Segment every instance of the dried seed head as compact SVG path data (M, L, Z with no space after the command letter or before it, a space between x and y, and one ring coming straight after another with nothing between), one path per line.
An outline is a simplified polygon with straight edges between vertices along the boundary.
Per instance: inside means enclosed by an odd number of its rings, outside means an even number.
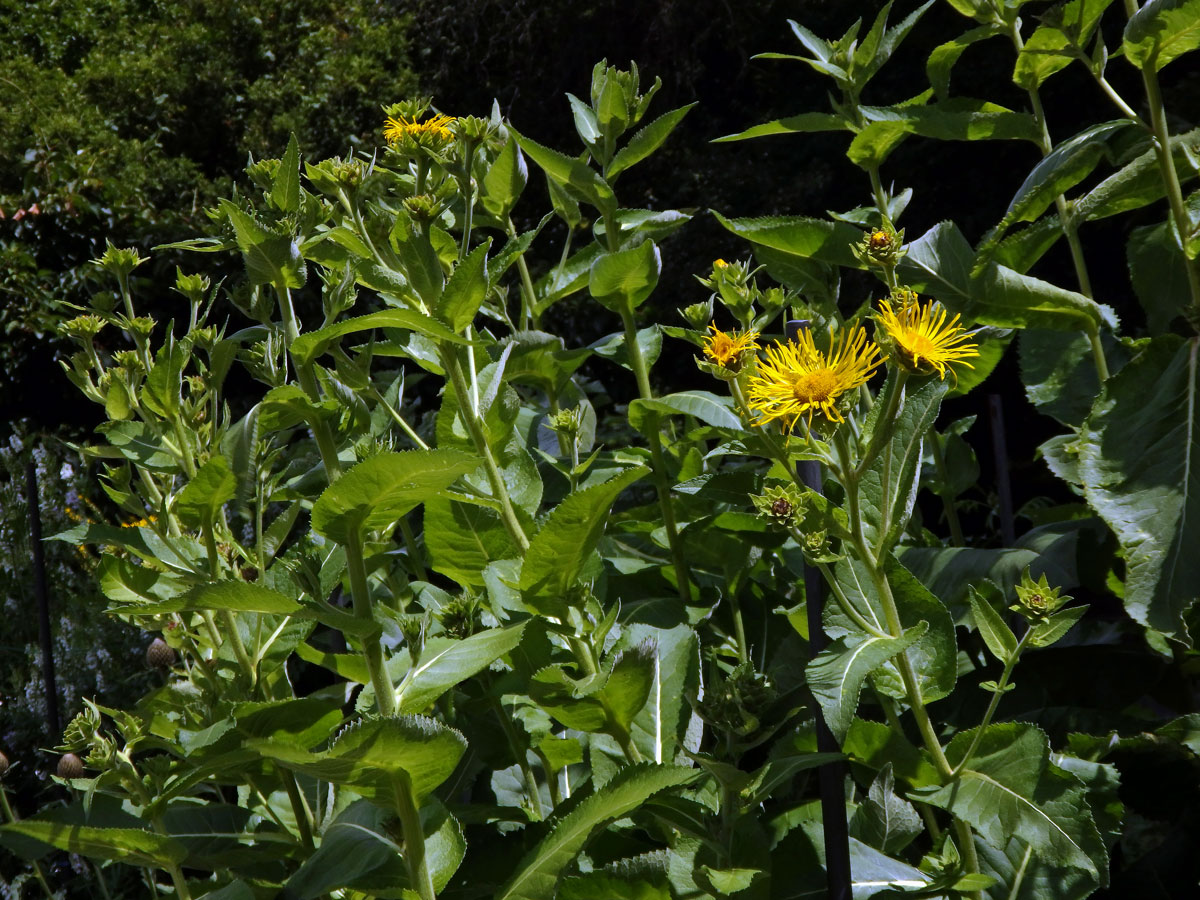
M174 650L161 638L155 638L148 646L146 652L146 661L148 666L158 669L166 669L175 664L177 658Z
M58 763L56 773L60 778L67 779L72 779L82 777L84 773L84 765L79 756L73 753L66 753L60 759Z
M9 768L10 764L6 755L2 752L0 752L0 777L3 777Z

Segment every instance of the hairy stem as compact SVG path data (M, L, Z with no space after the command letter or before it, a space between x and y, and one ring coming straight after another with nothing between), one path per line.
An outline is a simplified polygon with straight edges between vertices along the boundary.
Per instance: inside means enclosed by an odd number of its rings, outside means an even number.
M396 704L395 689L388 675L378 628L371 628L361 639L364 658L376 696L376 702L381 716L392 716L396 714ZM362 537L356 531L351 533L350 538L345 547L354 613L357 618L365 622L373 622L373 612L363 554Z

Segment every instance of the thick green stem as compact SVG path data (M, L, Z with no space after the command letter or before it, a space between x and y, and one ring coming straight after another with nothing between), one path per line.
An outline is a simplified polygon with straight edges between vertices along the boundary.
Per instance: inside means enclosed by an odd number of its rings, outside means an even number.
M851 469L846 461L845 472L851 473L855 481L870 466L886 442L891 439L892 425L904 395L904 389L909 376L904 370L897 370L895 386L887 398L887 404L876 420L870 440L857 465Z
M238 663L248 679L252 687L256 682L256 668L247 651L240 634L234 614L231 610L225 609L220 611L221 619Z
M954 820L954 826L958 840L965 869L969 875L980 872L978 857L974 842L974 837L970 824L957 817ZM968 895L972 900L983 900L982 890L971 891Z
M522 329L534 327L536 312L536 294L531 275L522 253L517 259L517 266L520 279L522 304L522 309L520 317L520 328ZM518 234L510 215L506 220L507 234L510 239L516 239Z
M305 848L311 853L315 848L310 822L310 811L293 773L287 769L279 768L279 773L290 802L301 840Z
M1097 375L1101 383L1106 382L1109 376L1109 371L1098 327L1094 324L1090 324L1086 331L1091 348L1093 360Z
M449 376L457 398L461 417L483 462L494 498L500 505L501 518L510 535L521 550L528 550L529 541L517 516L502 475L488 443L478 416L467 408L468 388L454 350L443 346L440 354L443 367Z
M406 772L400 769L398 777L399 785L394 794L404 839L404 858L408 869L410 885L415 888L421 900L436 900L436 894L426 858L424 833L412 789L411 782Z
M322 418L310 423L311 430L327 474L327 480L331 483L340 476L340 463L332 434L326 421ZM297 374L301 387L314 403L319 402L321 398L318 384L310 364L297 366Z
M1150 112L1156 152L1173 220L1184 257L1184 264L1188 277L1193 309L1200 314L1200 268L1195 260L1188 258L1184 248L1191 228L1184 202L1181 186L1171 153L1170 138L1156 68L1156 55L1152 56L1143 63L1141 70Z
M379 629L372 627L361 638L364 658L376 696L376 702L381 716L392 716L396 714L396 704L395 689L387 672ZM355 616L363 622L373 622L374 618L363 554L362 538L356 532L352 532L345 548L354 612Z
M690 579L670 497L670 488L660 434L657 427L650 427L648 440L653 468L653 477L655 482L666 534L672 557L680 599L686 604L691 600ZM653 393L649 381L648 368L637 339L637 330L632 310L623 307L621 313L625 334L626 346L642 400L653 400Z
M817 567L824 577L839 607L863 632L872 636L881 638L892 637L887 633L882 631L864 617L852 604L828 564L824 563L816 563ZM796 539L800 541L800 536L795 534Z

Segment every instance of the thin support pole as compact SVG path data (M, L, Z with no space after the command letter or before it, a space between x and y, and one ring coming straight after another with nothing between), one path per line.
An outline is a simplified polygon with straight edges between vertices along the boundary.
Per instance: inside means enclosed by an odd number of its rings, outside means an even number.
M49 603L46 581L36 464L31 460L26 466L26 500L29 522L35 593L38 610L38 620L48 727L52 736L57 739L61 732L54 662Z
M1011 547L1015 544L1015 527L1008 455L1001 397L997 394L988 394L989 421L991 426L995 473L1001 531L1004 546Z

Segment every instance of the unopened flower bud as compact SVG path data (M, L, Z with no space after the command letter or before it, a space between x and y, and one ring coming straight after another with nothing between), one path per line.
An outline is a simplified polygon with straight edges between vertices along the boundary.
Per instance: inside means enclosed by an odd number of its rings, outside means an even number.
M156 669L167 669L174 665L177 659L175 651L161 638L155 638L147 648L145 656L147 665Z
M74 753L66 753L60 759L57 766L56 773L60 778L69 779L81 778L84 774L84 765L82 759Z

